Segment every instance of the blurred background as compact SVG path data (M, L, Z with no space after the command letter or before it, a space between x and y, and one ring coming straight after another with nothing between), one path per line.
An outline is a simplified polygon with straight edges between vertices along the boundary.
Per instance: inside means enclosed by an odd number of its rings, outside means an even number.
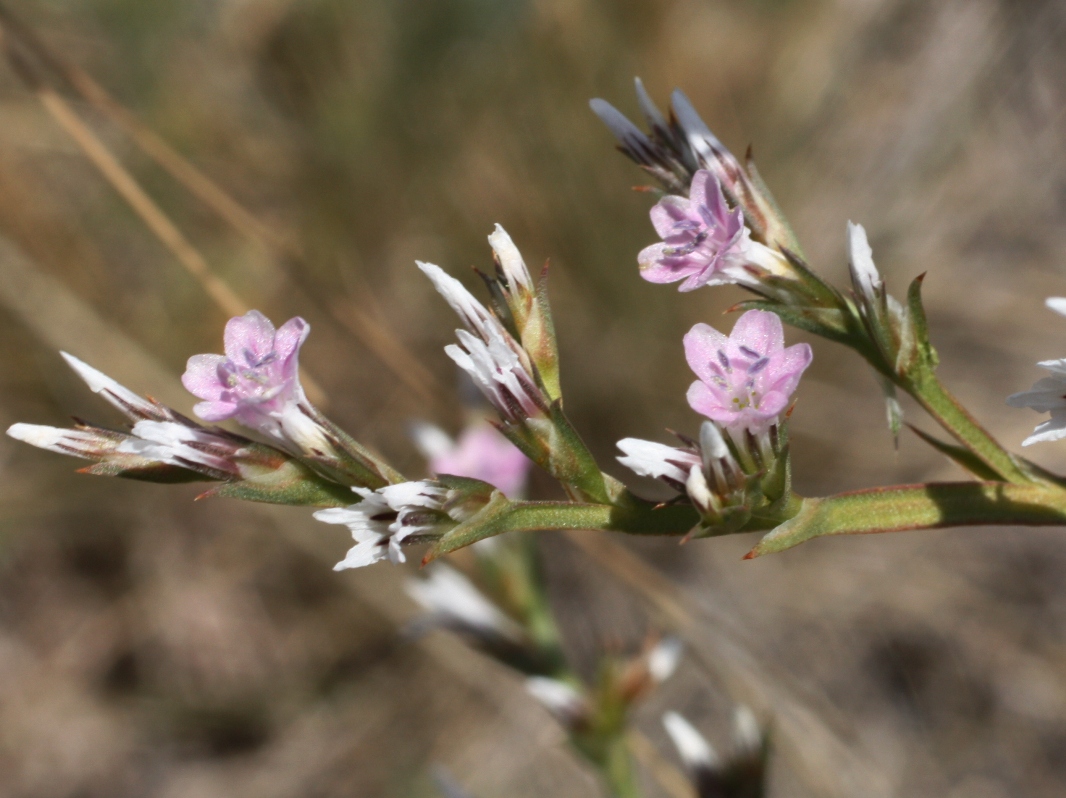
M664 428L695 432L680 337L695 321L731 325L720 313L743 296L732 288L683 294L638 279L635 252L654 240L642 178L586 106L597 95L635 116L634 74L662 104L679 85L726 144L740 154L748 145L819 272L843 279L845 221L865 224L879 265L897 296L922 271L944 380L1003 441L1017 445L1039 418L1003 402L1039 377L1035 361L1064 355L1066 325L1042 306L1045 295L1066 293L1066 4L1055 0L268 0L7 0L0 15L7 58L0 67L0 420L63 425L70 415L118 421L61 363L59 347L188 413L177 379L189 354L219 351L226 314L190 271L206 267L277 322L302 314L314 328L302 360L328 398L328 414L411 476L423 471L404 429L416 417L457 432L462 420L458 378L442 351L456 320L413 265L418 257L463 277L490 260L485 235L502 222L533 266L549 260L569 413L604 464L621 436L668 440ZM517 678L442 634L412 644L396 631L413 610L398 585L415 567L330 571L349 544L344 530L314 523L304 511L192 500L200 491L79 476L72 460L0 441L0 794L23 797L432 796L432 767L443 765L476 796L596 796L600 788ZM1066 541L1061 530L985 529L818 541L781 555L742 563L753 540L620 541L648 567L628 582L597 548L546 535L543 546L554 599L578 662L604 647L628 651L683 610L691 649L679 673L639 712L649 795L675 795L660 774L677 765L657 720L665 708L683 710L714 743L725 739L730 710L742 700L775 725L772 796L1059 796L1066 788ZM875 379L851 353L819 340L792 419L795 485L803 495L960 475L908 433L894 449ZM144 151L165 142L226 192L189 191ZM7 11L77 71L60 81ZM87 75L132 114L83 97ZM1066 450L1053 444L1031 454L1047 467L1066 468ZM534 496L555 496L548 480L536 478Z

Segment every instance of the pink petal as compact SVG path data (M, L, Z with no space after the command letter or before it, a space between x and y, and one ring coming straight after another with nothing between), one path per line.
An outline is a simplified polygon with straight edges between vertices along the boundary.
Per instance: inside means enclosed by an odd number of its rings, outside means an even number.
M720 332L704 323L698 323L692 327L684 337L683 342L687 362L695 374L704 382L710 382L721 375L709 365L713 363L718 364L718 352L724 349L729 339Z
M245 350L250 351L254 357L261 357L270 353L274 347L275 328L268 318L255 309L242 316L231 318L225 327L224 338L224 347L227 357L241 364L245 363Z
M209 354L201 354L190 357L187 362L186 370L181 379L183 384L188 391L198 398L211 401L217 401L225 389L218 376L218 367L227 361L226 356Z
M743 314L737 322L730 335L730 341L737 346L742 346L757 352L763 356L769 356L779 352L783 349L784 340L782 323L777 315L768 311L756 310L750 310Z
M785 409L789 402L789 394L784 393L777 391L771 391L761 396L757 413L763 417L770 418L775 417Z
M300 317L294 317L281 326L275 334L273 342L274 349L280 359L284 361L298 354L298 351L310 333L310 325Z
M707 205L709 197L708 192L709 188L717 187L717 181L708 170L702 169L696 172L691 182L689 192L689 197L694 205Z
M813 358L813 354L808 344L802 343L793 345L771 357L770 362L764 370L761 376L761 384L766 386L765 391L776 390L782 391L790 395L795 389L804 371L810 364Z
M684 259L676 258L663 254L669 245L661 243L652 245L639 252L638 261L642 278L650 282L660 284L675 282L701 270L701 265L691 259Z
M679 292L690 292L695 290L704 286L713 274L713 270L705 268L689 276L678 288Z
M233 417L238 412L238 406L236 403L224 402L202 402L195 405L193 409L194 414L203 421L212 422L218 422L226 420Z
M723 425L730 425L739 417L739 413L722 405L718 396L704 382L696 381L691 384L687 392L687 401L693 410Z
M675 225L679 222L689 220L694 221L698 219L693 210L692 203L686 198L674 195L667 195L651 208L649 214L653 225L661 238L665 238L673 232Z
M721 225L728 221L730 214L729 207L724 197L719 180L706 170L702 170L694 177L690 194L695 202L702 204L709 212L716 225ZM697 183L703 177L700 188L699 200L696 199Z

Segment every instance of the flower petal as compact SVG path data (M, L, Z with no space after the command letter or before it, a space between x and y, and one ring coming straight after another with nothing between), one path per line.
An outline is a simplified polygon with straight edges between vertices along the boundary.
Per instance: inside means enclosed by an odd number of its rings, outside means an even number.
M774 313L760 310L750 310L743 314L737 322L729 337L731 342L739 346L743 346L758 353L763 356L769 356L781 351L784 346L784 339L783 328L780 318Z
M667 195L651 208L649 214L653 225L660 237L664 238L675 232L675 227L679 222L694 221L699 218L694 213L693 204L689 199L674 195Z
M202 420L213 423L223 421L231 418L239 411L239 406L235 403L216 401L207 401L198 403L194 406L193 411L196 416Z
M226 356L210 354L199 354L188 358L186 370L181 379L184 386L188 391L198 398L210 401L218 401L226 388L222 383L219 376L219 367L227 361Z
M684 337L683 342L687 362L695 374L704 382L711 382L720 377L719 370L711 364L718 364L719 360L718 356L720 351L724 350L729 340L726 336L709 325L702 323L698 323L692 327Z
M691 384L687 392L687 401L693 410L715 421L724 426L728 426L736 422L741 414L723 405L718 396L703 382L697 381Z
M273 346L278 358L284 361L297 356L300 348L310 333L310 325L300 317L294 317L281 326L274 335Z
M224 334L224 349L227 357L241 364L246 362L245 352L249 352L256 359L266 356L274 349L275 328L268 318L257 310L252 310L244 315L232 318L227 323Z

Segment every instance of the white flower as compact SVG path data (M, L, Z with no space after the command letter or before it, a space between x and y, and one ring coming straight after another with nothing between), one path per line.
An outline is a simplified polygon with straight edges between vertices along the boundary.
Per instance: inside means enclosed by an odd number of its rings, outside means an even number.
M883 290L883 281L872 258L872 249L869 244L866 232L863 226L848 221L847 226L849 265L853 282L857 292L869 302L873 302L878 294Z
M442 625L486 639L502 638L512 642L520 642L524 636L521 627L491 602L460 572L444 564L433 566L426 579L410 579L405 584L405 592L436 621Z
M676 485L684 485L688 477L690 468L701 465L700 456L695 452L641 439L625 438L616 444L626 455L617 458L620 463L641 476L663 479Z
M132 438L122 443L116 451L133 454L175 466L188 468L190 464L200 465L238 475L239 471L232 459L238 448L232 440L206 430L172 422L161 422L145 420L134 425Z
M1014 394L1007 398L1007 404L1013 407L1028 407L1041 413L1050 413L1050 418L1036 427L1033 434L1024 440L1022 445L1027 446L1034 443L1058 440L1066 436L1066 359L1043 361L1037 364L1051 372L1052 376L1045 377L1036 382L1031 390Z
M675 712L666 712L663 717L663 724L687 769L691 772L712 771L720 767L721 761L717 753L707 740L682 716Z
M417 481L390 485L375 491L354 486L353 491L362 497L362 501L344 508L332 508L314 512L314 518L325 523L348 525L356 544L348 552L345 558L334 566L334 570L367 566L387 558L394 563L403 563L406 559L401 547L404 543L437 536L455 523L443 511L448 490L433 481Z
M501 225L496 224L494 232L488 236L488 240L512 293L519 291L529 292L533 290L533 285L531 277L522 257L510 236Z
M24 423L16 423L8 428L7 435L14 439L24 442L36 447L62 454L95 460L101 451L114 451L119 443L112 437L93 429L68 429Z
M1007 404L1013 407L1028 407L1040 413L1050 413L1050 418L1036 427L1033 434L1024 440L1022 445L1027 446L1034 443L1058 440L1066 437L1066 359L1041 361L1037 365L1049 371L1052 376L1045 377L1036 382L1031 390L1014 394L1008 397ZM1052 297L1046 300L1046 306L1056 312L1066 316L1066 298Z
M445 346L445 351L473 380L476 385L506 421L517 423L532 417L542 417L547 414L549 403L533 375L533 367L526 352L495 316L473 297L461 283L433 264L418 262L419 267L462 320L467 328L456 332L460 345Z

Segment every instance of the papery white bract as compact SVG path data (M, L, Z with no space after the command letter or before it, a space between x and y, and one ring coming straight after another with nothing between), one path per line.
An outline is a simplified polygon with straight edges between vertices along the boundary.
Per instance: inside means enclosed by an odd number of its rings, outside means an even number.
M1024 446L1066 438L1066 359L1039 362L1037 365L1051 372L1051 376L1038 380L1031 390L1010 395L1007 400L1007 404L1013 407L1028 407L1040 413L1050 413L1050 418L1036 427L1033 433L1021 443Z
M122 460L124 464L136 467L136 463L168 465L196 472L213 479L223 479L241 474L237 459L241 446L235 437L221 431L201 428L162 404L143 398L113 379L66 352L60 352L68 364L82 378L90 389L125 414L135 424L130 432L120 432L84 424L71 429L20 423L11 426L7 432L10 437L50 451L100 462Z
M625 438L617 443L618 448L624 452L625 456L616 458L620 463L641 476L662 479L678 489L683 489L689 470L701 462L699 454L690 449L683 449L656 442L633 438Z
M470 375L476 385L505 420L512 423L520 423L526 419L547 416L549 403L533 375L533 367L526 352L495 316L491 313L458 281L433 264L418 262L419 267L462 320L467 329L455 331L461 345L448 345L445 350L455 363Z
M67 363L92 391L104 399L133 421L148 419L161 421L174 419L174 415L164 407L140 396L106 375L66 352L59 352Z
M714 517L732 497L743 499L744 472L726 443L721 431L714 422L707 421L702 424L699 443L683 437L686 447L675 447L656 442L630 438L619 441L617 445L627 454L617 459L637 474L661 479L677 491L685 493L704 517ZM768 451L763 458L768 462L775 454ZM763 432L759 437L766 437L769 446L769 436ZM741 440L738 445L747 445L747 440Z
M501 225L496 224L494 231L487 237L505 279L508 289L513 293L524 291L530 292L534 291L533 282L523 258L510 236Z
M352 490L362 497L362 501L344 508L331 508L314 512L314 518L325 523L347 525L356 542L344 559L334 566L334 571L366 566L388 558L394 563L406 562L401 545L412 540L439 535L455 524L442 510L448 491L443 486L431 481L418 481L390 485L375 491L357 487Z

